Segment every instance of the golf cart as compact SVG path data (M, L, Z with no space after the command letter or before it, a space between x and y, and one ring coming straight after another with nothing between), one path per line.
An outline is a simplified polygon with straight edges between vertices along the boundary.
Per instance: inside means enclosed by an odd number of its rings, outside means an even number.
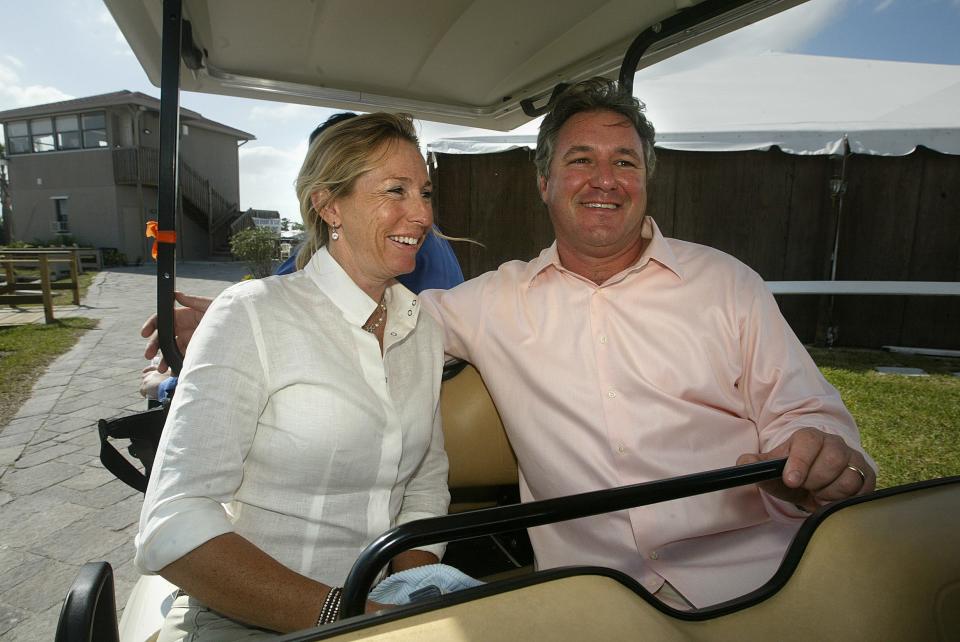
M804 639L818 637L853 639L948 639L960 637L960 555L951 542L960 529L960 478L941 479L887 490L835 504L812 515L802 526L774 578L748 595L703 609L681 612L661 603L629 577L613 569L576 567L537 572L500 574L485 585L373 615L362 615L367 590L384 563L403 550L430 543L476 538L773 479L782 473L782 460L524 504L503 504L502 489L516 485L518 471L501 423L477 372L469 366L446 379L441 396L453 499L476 508L398 527L375 540L357 561L344 589L343 620L333 625L284 637L288 640L505 639ZM183 363L172 334L179 88L366 111L402 110L424 119L507 131L545 112L562 86L591 76L616 74L628 88L637 69L797 4L802 0L502 1L424 0L419 3L215 0L105 0L151 80L161 86L158 306L161 347L175 370ZM58 640L118 640L110 567L95 563L85 567L63 605ZM123 640L146 640L155 634L174 589L158 578L143 578L124 611Z

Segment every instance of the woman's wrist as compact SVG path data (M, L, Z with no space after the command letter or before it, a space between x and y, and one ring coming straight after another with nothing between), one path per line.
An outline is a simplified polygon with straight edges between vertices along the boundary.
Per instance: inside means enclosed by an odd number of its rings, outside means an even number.
M332 623L338 620L340 615L340 608L342 591L342 587L331 587L321 605L321 609L315 626L321 626Z

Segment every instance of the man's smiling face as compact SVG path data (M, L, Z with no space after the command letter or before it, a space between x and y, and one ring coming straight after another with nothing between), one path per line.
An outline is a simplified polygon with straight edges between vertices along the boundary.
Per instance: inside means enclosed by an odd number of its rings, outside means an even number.
M569 258L585 263L623 259L625 269L639 256L642 223L646 209L646 172L642 141L630 121L616 112L603 110L578 113L567 120L558 133L548 178L539 178L540 192L553 224L561 257L566 265Z

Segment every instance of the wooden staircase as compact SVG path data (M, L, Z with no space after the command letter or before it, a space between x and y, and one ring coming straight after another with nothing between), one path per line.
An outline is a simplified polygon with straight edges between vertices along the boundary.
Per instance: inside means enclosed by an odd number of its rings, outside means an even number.
M238 204L230 201L211 185L210 181L181 159L179 171L179 190L183 214L207 231L210 257L229 258L230 224L240 216ZM159 150L149 147L115 149L113 153L115 182L119 185L140 185L158 187L159 161Z

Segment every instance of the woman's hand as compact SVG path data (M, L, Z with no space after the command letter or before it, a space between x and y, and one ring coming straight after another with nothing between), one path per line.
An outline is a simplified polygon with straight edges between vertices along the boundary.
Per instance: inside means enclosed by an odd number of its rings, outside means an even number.
M380 603L368 600L366 603L365 614L375 614L386 611L392 609L396 607L396 605Z
M390 572L395 573L421 566L430 565L439 563L437 556L426 551L413 549L401 553L394 557L390 566Z

